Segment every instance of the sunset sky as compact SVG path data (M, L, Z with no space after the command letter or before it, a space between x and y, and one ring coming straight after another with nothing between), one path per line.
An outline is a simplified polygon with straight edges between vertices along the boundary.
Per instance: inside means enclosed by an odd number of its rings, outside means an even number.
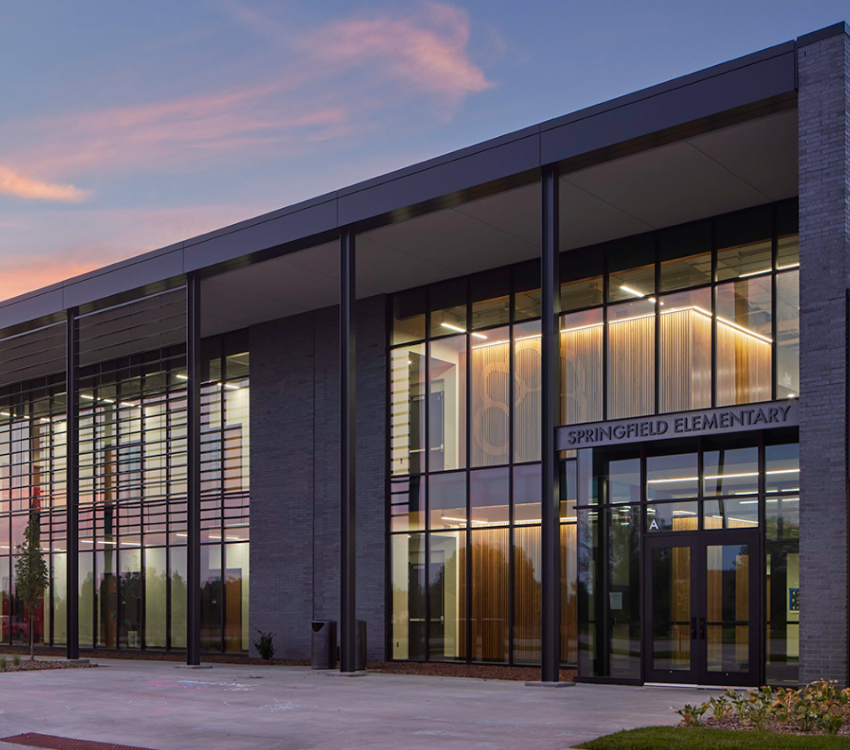
M0 0L0 257L0 300L94 268L656 83L766 47L850 17L850 0L790 3L717 0L711 3L460 0L456 2L252 2L248 0L147 0L141 3L82 0L72 3Z

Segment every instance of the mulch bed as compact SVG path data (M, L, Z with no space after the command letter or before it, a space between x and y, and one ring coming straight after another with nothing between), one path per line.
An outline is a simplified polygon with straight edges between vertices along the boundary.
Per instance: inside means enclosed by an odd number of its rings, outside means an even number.
M368 669L375 672L404 675L424 675L527 682L539 681L541 676L540 667L529 667L441 662L369 662ZM81 658L141 660L185 663L187 655L179 653L169 653L153 651L127 650L86 649L80 651ZM265 660L234 654L205 654L201 656L202 663L238 664L256 666L310 666L309 660L282 659ZM85 666L96 666L75 664L64 661L51 662L37 661L38 665L58 665L34 667L43 669L74 668ZM560 669L561 682L572 682L575 676L575 669ZM36 648L36 653L57 655L57 649ZM22 669L28 660L28 655L21 660ZM14 670L10 657L7 671Z
M7 673L27 671L91 668L99 666L95 664L77 663L69 661L59 660L38 660L22 659L19 665L15 666L12 660L7 657L7 662L6 669L0 669L0 675Z
M515 667L496 665L472 664L464 664L441 662L418 663L414 662L379 662L368 664L369 670L384 673L408 675L429 675L445 677L459 677L492 680L503 680L529 682L541 681L541 671L539 667ZM572 682L575 676L575 669L560 669L560 680L564 682Z
M754 727L745 723L736 717L726 718L727 719L705 718L701 721L701 726L709 728L737 731L755 731ZM809 732L802 732L789 725L783 724L773 720L769 720L767 726L767 731L779 734L786 734L807 736L814 735L819 735L823 733L817 731ZM838 733L839 736L850 736L850 722L841 728Z

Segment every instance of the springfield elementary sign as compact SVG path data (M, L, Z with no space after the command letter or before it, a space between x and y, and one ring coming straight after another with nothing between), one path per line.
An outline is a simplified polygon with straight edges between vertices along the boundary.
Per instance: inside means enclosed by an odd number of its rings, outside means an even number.
M697 411L668 417L646 417L565 427L558 429L557 448L561 450L589 447L606 446L672 438L684 436L724 434L762 428L772 428L798 425L798 404L796 400Z

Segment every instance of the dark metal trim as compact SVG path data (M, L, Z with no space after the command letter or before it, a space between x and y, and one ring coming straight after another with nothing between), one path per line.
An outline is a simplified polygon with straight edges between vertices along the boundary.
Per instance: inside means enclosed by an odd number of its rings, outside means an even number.
M77 376L79 365L79 328L76 307L67 311L66 326L66 484L67 530L66 594L67 606L67 658L74 660L79 659L79 483L78 465L79 443L79 400Z
M201 653L201 610L200 591L201 557L200 543L201 489L200 475L201 399L201 282L197 275L192 274L187 279L186 293L187 381L187 604L187 665L199 665Z
M555 431L560 422L560 337L559 332L560 310L559 204L559 177L557 164L544 168L541 183L542 211L541 284L541 425L542 432L541 449L542 500L541 553L542 580L541 679L545 682L558 682L560 666L560 609L560 464L555 441Z
M340 345L340 402L341 430L340 436L341 540L340 580L341 584L340 613L340 672L352 672L356 670L355 623L356 601L356 566L355 490L356 446L355 422L356 418L356 352L355 329L356 271L355 260L355 231L350 226L340 233L340 316L339 323Z

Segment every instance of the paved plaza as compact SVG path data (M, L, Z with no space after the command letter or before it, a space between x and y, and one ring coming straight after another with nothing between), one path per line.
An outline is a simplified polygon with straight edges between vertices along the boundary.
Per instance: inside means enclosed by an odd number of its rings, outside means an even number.
M348 679L298 667L263 667L219 664L208 670L178 669L174 663L103 660L104 668L0 674L0 737L30 732L167 750L267 749L272 750L374 748L493 750L508 748L539 750L567 748L603 733L652 724L674 724L678 719L671 706L708 699L705 690L585 685L556 689L526 686L517 682L373 674Z

